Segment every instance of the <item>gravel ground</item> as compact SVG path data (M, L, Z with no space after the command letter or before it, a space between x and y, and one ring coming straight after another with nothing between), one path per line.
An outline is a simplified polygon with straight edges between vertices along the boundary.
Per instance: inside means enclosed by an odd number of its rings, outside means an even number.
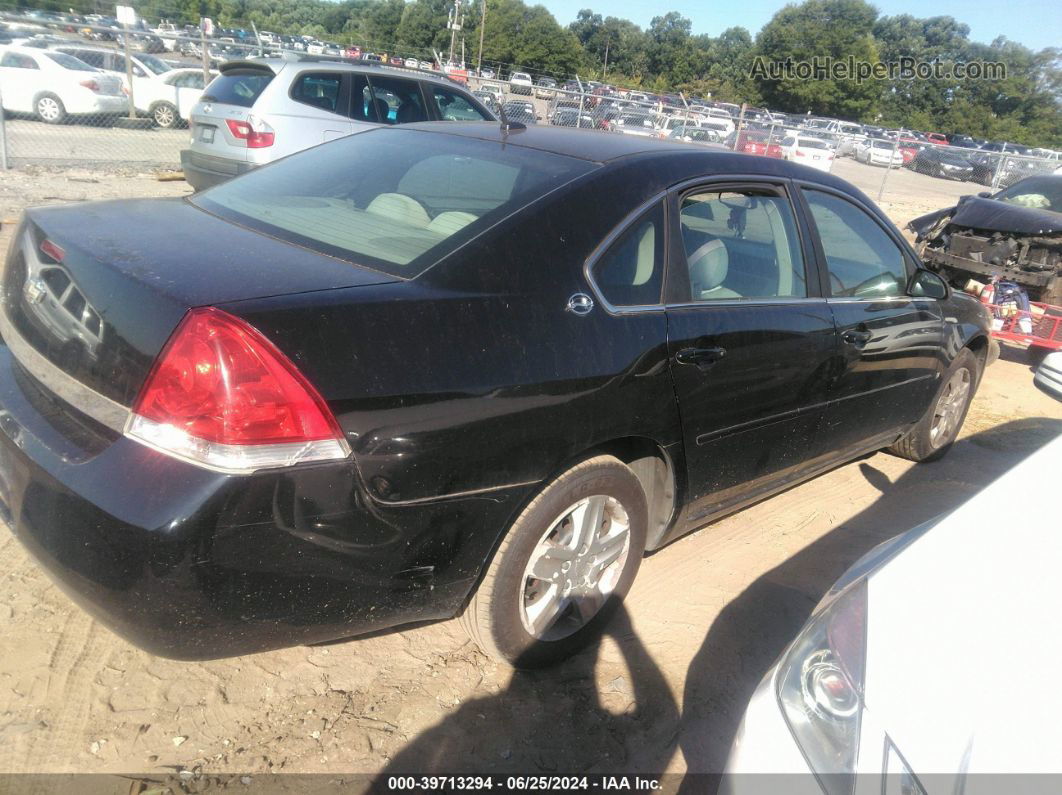
M480 655L451 621L329 646L301 647L221 661L185 663L159 659L131 647L81 612L53 585L8 532L0 527L0 772L75 772L162 774L193 770L219 776L287 772L644 772L718 771L748 696L822 594L846 567L878 542L958 504L1062 429L1062 404L1035 389L1021 351L1010 349L987 373L960 440L944 461L920 467L882 453L849 464L686 537L647 558L626 606L601 645L550 671L515 674ZM11 220L23 205L124 196L174 196L189 191L183 182L157 182L151 174L40 171L6 173L0 183L0 218ZM899 221L928 209L913 200L888 208Z

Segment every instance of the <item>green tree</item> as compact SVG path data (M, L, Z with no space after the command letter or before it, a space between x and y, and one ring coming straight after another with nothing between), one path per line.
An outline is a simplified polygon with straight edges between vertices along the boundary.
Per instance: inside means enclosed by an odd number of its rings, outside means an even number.
M765 66L771 63L814 63L816 58L843 62L850 58L858 62L877 63L878 49L872 32L877 13L873 6L861 0L809 0L800 5L789 5L779 11L757 36L755 64ZM797 77L776 76L758 79L760 91L771 108L796 113L810 113L853 119L869 119L875 115L884 88L876 81L841 80L828 76L823 79L801 79Z

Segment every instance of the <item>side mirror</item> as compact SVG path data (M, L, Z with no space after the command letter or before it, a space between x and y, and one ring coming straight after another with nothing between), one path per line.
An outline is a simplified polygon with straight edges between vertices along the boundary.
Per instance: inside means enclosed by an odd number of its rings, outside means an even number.
M937 299L941 300L948 297L949 289L946 282L936 273L920 268L912 277L908 285L907 294L912 297Z
M991 192L987 191L982 191L977 193L977 197L984 198L991 198L992 194Z

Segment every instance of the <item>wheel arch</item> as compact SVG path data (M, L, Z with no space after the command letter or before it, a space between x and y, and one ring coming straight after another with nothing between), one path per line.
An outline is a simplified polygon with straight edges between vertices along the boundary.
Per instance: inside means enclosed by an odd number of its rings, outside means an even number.
M646 552L652 551L660 547L678 513L678 495L681 482L674 458L660 442L645 436L624 436L600 442L574 453L562 461L514 507L504 527L499 528L489 555L483 560L476 580L464 600L464 605L474 595L484 575L489 568L511 526L529 504L551 483L561 475L581 462L599 455L611 455L630 467L641 484L647 500L649 518L646 541Z

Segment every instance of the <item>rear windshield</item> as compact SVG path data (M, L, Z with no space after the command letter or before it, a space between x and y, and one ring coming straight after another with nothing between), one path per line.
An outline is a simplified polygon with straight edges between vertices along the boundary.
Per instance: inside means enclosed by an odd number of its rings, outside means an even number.
M98 70L94 67L75 57L59 52L46 52L46 56L59 65L69 70L94 72Z
M202 101L208 101L251 108L274 77L272 72L259 69L233 69L225 72L212 80L201 97Z
M827 149L828 147L826 143L817 139L811 139L801 138L799 141L799 146L815 149Z
M189 199L205 210L274 237L403 278L412 278L503 217L596 167L591 162L513 145L397 127L368 131L310 149L220 185Z
M137 56L141 64L156 75L166 73L174 68L160 59L150 54L144 53Z

